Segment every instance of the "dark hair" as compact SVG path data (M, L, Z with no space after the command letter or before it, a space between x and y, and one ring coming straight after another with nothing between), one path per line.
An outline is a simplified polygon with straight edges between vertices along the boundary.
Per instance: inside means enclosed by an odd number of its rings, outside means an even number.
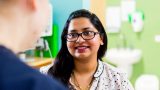
M55 77L60 80L63 84L67 86L69 83L69 79L71 75L72 71L74 67L73 57L72 56L69 52L67 48L66 42L67 42L65 37L64 37L68 32L69 23L74 19L77 18L83 17L88 18L95 28L100 32L102 37L103 37L103 42L104 44L100 46L99 51L98 49L98 54L97 58L101 60L101 59L104 55L107 49L107 36L104 28L98 17L94 14L88 11L89 10L82 9L80 10L78 10L71 13L65 25L61 36L62 44L61 48L56 58L55 59L54 65L49 69L48 74L54 77Z

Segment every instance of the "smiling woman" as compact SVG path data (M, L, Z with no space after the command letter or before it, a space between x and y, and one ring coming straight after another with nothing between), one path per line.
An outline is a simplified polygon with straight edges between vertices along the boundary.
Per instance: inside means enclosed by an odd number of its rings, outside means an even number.
M48 74L59 79L62 83L70 88L70 90L133 90L132 86L126 77L125 74L113 67L108 64L103 62L102 59L107 49L107 35L102 24L96 15L91 12L87 10L81 9L82 10L78 10L71 13L64 27L61 37L62 41L62 45L60 50L55 60L54 64L50 67L48 67ZM42 73L47 71L44 71L41 69Z

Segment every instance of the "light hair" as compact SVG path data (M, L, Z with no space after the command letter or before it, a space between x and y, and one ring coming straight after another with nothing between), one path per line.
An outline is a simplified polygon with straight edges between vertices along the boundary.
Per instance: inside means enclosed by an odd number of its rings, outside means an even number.
M11 12L13 8L16 4L18 0L0 0L0 18L3 19L1 18L5 19L4 18L6 19L12 15L12 12Z
M0 14L2 11L6 11L10 9L8 8L12 8L13 5L17 5L14 3L17 3L18 0L0 0Z
M6 6L4 7L12 5L13 3L17 3L15 2L19 0L0 0L0 7L2 7Z

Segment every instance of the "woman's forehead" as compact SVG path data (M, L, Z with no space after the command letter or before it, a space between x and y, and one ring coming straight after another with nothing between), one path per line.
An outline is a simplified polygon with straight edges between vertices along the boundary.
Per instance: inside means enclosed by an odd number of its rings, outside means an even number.
M86 30L94 30L95 28L88 18L75 18L77 19L72 19L70 23L68 28L68 32L76 32L74 31L83 30L81 31Z

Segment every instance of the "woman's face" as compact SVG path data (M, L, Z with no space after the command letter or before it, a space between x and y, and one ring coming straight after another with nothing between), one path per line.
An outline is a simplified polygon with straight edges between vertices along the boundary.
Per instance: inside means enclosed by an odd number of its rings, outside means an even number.
M89 40L85 40L82 38L82 34L81 34L76 41L72 42L67 41L67 46L68 50L73 57L77 59L82 59L93 57L97 57L97 55L100 45L104 44L103 43L103 41L101 37L100 38L100 34L95 34L95 37ZM98 31L92 24L89 19L84 17L79 17L81 18L78 18L71 20L70 25L69 23L68 34L73 33L81 33L90 31L93 32L98 32Z

